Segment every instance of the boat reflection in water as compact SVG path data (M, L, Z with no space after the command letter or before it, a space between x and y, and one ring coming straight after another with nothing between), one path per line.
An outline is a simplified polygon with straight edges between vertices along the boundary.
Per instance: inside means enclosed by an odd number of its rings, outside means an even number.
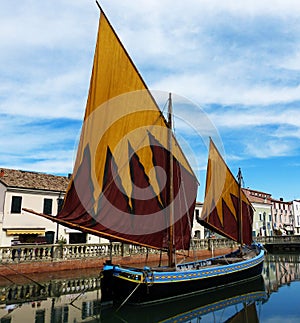
M223 321L231 319L238 323L241 317L244 323L249 318L249 322L257 321L256 305L260 302L266 300L265 284L262 276L251 279L246 282L232 285L212 291L203 292L197 295L149 306L134 307L125 305L119 309L111 307L107 308L101 307L100 280L99 276L93 277L56 278L45 282L30 281L26 284L15 284L8 278L5 286L2 278L0 289L0 322L7 322L11 323L20 322L114 322L188 322L194 319L207 317L209 322L211 315L223 317L217 321Z
M106 308L101 305L100 278L98 270L86 271L71 271L59 273L56 277L53 273L51 279L40 274L37 279L34 275L30 276L15 275L7 277L0 276L0 323L35 322L39 323L56 322L100 322L104 323L119 322L200 322L231 322L258 322L263 315L265 319L271 317L274 310L271 305L273 298L269 296L275 291L277 296L281 293L281 289L300 279L300 255L274 255L268 254L265 259L263 275L245 282L205 292L189 297L149 306L141 306L135 307L125 304L118 311L117 307ZM289 307L284 310L289 311Z
M148 323L161 322L191 322L192 319L196 321L201 318L201 322L210 322L214 321L221 322L258 322L257 305L267 299L263 277L259 276L245 282L233 284L230 286L223 287L213 291L201 292L196 295L157 304L149 306L126 306L119 308L109 308L102 311L102 318L101 322L105 323L120 322L144 322Z

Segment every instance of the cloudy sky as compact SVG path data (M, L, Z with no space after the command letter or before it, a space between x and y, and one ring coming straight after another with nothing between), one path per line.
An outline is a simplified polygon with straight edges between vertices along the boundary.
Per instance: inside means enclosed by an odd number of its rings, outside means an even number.
M300 199L300 7L297 0L254 0L250 1L188 0L158 0L122 1L104 0L100 3L150 89L171 92L188 99L196 105L215 128L221 139L226 160L234 175L240 166L243 172L245 186L270 193L273 197L287 200ZM98 24L99 12L94 0L22 0L1 1L0 8L0 122L2 137L0 148L0 167L14 168L60 174L71 173L87 95ZM202 200L204 187L206 155L196 151L197 165L193 165L201 183L198 200ZM187 112L193 120L191 124L202 124L200 118L192 113L192 109ZM178 121L178 132L186 130Z

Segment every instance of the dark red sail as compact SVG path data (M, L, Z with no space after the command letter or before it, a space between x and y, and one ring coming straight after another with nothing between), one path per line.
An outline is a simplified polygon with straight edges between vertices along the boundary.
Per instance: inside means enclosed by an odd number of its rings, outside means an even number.
M166 200L162 174L162 170L167 173L167 139L168 125L146 85L105 16L101 14L89 92L77 155L70 184L66 194L62 211L51 219L64 225L116 241L123 241L156 248L165 248L168 237L166 229L170 223L165 219L170 205L174 205L175 215L175 229L179 234L174 241L177 249L189 248L190 231L198 184L192 170L174 138L173 139L174 171L178 173L174 178L174 201ZM149 139L149 133L156 140L153 148ZM47 218L51 217L41 214Z
M209 157L207 171L206 190L205 199L201 216L201 223L206 227L226 237L238 242L248 244L252 244L252 235L253 209L251 204L233 175L230 171L211 139L210 146Z

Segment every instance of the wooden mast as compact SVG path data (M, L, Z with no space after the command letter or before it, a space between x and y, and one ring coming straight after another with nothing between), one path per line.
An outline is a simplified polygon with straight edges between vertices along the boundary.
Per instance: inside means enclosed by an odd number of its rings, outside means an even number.
M173 225L174 219L174 209L173 200L174 196L173 183L173 165L172 142L172 112L173 114L172 107L172 102L171 93L169 93L168 108L168 141L169 161L169 165L168 170L169 174L169 199L168 203L169 213L169 233L168 260L168 266L171 267L175 266L174 247L174 229Z
M242 215L242 173L240 167L237 176L239 189L238 200L238 220L239 232L238 241L241 245L243 244L243 240Z

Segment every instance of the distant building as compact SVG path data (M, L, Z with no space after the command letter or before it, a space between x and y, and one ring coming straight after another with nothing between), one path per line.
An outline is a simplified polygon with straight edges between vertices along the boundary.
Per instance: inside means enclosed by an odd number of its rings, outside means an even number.
M192 232L192 237L195 238L200 239L204 239L205 237L205 231L206 229L198 222L200 218L202 211L203 207L203 203L197 202L196 203L196 204L194 212L194 218Z
M23 211L22 208L29 208L41 213L56 216L59 208L62 204L64 195L66 191L69 181L68 177L51 175L42 173L2 168L0 171L0 246L8 246L19 243L40 243L42 242L53 243L62 238L68 243L79 243L88 241L92 243L99 242L99 238L94 236L89 236L79 231L70 229L44 218Z
M300 200L295 200L291 203L293 203L293 207L294 225L294 234L299 235L300 235Z
M252 233L253 237L260 236L268 236L273 235L272 212L272 207L271 194L247 188L243 188L244 193L245 193L249 200L252 204L254 208L253 225L253 229Z
M274 233L277 234L284 234L282 235L289 234L294 234L294 221L293 206L293 202L288 201L290 202L283 201L283 198L278 199L280 200L272 199L272 211L274 227Z

